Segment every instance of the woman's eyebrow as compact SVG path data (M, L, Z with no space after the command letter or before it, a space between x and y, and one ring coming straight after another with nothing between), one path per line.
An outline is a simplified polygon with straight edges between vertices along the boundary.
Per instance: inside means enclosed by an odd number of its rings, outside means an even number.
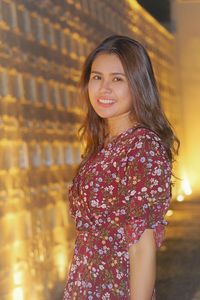
M126 76L124 73L118 72L113 72L109 74L114 75L119 75ZM92 72L91 70L91 73L102 74L101 72L93 70Z

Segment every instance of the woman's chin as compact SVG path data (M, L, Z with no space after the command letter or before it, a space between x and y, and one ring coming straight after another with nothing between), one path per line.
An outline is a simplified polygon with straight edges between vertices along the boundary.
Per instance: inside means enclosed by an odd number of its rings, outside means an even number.
M97 113L99 116L100 117L103 119L107 119L110 118L115 117L115 115L107 114L101 114Z
M104 119L104 118L107 119L105 118L110 118L114 116L116 115L113 113L109 113L108 111L106 112L105 110L105 112L97 110L95 110L96 114L100 117Z

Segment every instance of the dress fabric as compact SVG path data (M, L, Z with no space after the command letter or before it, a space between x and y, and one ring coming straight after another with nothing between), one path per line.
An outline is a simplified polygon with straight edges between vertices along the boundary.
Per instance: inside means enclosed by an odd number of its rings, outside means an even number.
M130 293L129 272L130 268L128 251L130 246L138 241L145 229L149 228L153 229L157 249L161 246L164 236L164 230L167 223L164 218L170 204L171 192L170 184L171 176L171 164L160 138L152 131L146 128L134 126L126 130L105 146L101 145L97 154L93 155L81 168L79 172L74 178L69 188L68 196L70 212L76 223L77 234L75 244L74 253L65 287L63 300L81 300L106 299L115 300L119 299L126 300L130 299Z

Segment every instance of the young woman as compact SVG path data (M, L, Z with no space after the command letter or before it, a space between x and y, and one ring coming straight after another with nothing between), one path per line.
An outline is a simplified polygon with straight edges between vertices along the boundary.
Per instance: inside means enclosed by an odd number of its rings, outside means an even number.
M140 43L128 37L115 35L107 38L95 49L88 56L83 68L81 82L81 99L85 102L86 114L84 122L80 129L82 133L81 138L86 144L83 159L69 189L70 212L76 222L77 234L74 253L66 286L64 292L64 300L120 299L127 300L150 300L155 299L156 259L156 251L162 243L166 223L164 216L169 206L171 194L171 176L173 156L178 153L179 143L161 107L158 92L152 67L148 54Z

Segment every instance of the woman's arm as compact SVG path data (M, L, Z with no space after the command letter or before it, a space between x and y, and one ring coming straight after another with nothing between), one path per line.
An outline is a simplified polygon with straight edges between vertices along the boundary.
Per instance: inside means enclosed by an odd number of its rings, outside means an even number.
M130 246L129 250L130 266L130 291L131 295L130 300L152 300L152 299L156 276L156 245L153 232L153 229L146 229L138 242Z

